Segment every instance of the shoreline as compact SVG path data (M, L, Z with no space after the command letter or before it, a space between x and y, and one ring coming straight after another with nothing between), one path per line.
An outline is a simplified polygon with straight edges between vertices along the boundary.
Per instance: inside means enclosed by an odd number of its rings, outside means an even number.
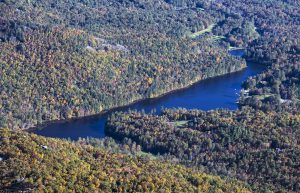
M208 77L203 79L200 79L193 81L185 86L179 87L175 89L164 92L160 94L135 100L124 105L109 108L102 111L98 113L82 116L78 117L74 117L67 119L53 120L47 121L39 125L38 125L25 129L22 130L28 132L33 132L37 130L41 130L49 125L57 123L71 122L74 121L81 119L90 118L95 118L104 115L113 111L117 111L119 109L125 108L142 101L147 100L157 99L181 90L187 89L196 84L201 82L202 81L211 79L223 76L230 75L230 74L240 72L244 70L248 67L247 64L248 61L245 61L245 65L238 69L234 71L220 74L212 77Z

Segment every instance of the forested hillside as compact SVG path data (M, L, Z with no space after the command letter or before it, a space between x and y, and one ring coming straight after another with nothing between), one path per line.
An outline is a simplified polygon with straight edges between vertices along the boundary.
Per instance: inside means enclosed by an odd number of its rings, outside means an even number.
M250 192L241 183L234 181L225 181L220 178L202 173L196 170L187 169L185 167L140 156L136 157L116 153L112 153L104 149L78 143L73 143L62 140L49 139L19 131L15 132L5 129L0 129L0 166L1 170L0 177L1 191L10 192L18 192L22 191L31 192L118 192L205 192L236 192L245 193Z
M299 113L300 105L300 63L297 63L297 65L292 65L286 64L280 67L281 66L276 65L262 74L261 74L246 81L243 85L244 89L241 94L241 97L239 101L240 106L248 105L258 109L266 110L287 111L293 113Z
M106 131L108 135L120 140L124 138L129 138L141 146L143 150L155 153L170 155L178 159L180 163L201 168L205 171L214 174L237 178L246 182L252 185L253 190L260 192L271 190L278 192L299 192L300 188L299 168L300 160L300 116L286 113L280 113L270 112L266 113L248 108L239 111L218 110L206 112L197 110L166 110L160 115L152 115L135 112L129 113L118 113L111 117L107 124Z
M203 1L199 0L171 1L156 0L152 1L106 1L90 0L48 1L6 0L0 2L0 52L1 72L0 125L12 128L27 128L48 121L95 114L107 109L127 104L140 99L157 96L175 89L182 88L202 79L240 70L245 67L245 62L228 55L227 49L237 47L247 48L247 59L271 65L278 63L293 66L299 61L299 33L292 33L299 30L298 11L299 2L274 0L270 1L249 0L239 1Z
M236 13L240 16L226 20L229 21L222 24L223 28L215 28L216 32L225 34L224 28L229 31L227 38L234 46L234 41L240 45L245 45L247 49L246 60L269 65L271 68L263 73L246 81L243 86L244 90L240 99L240 106L249 105L255 108L266 110L287 111L295 113L299 112L300 98L299 90L300 52L300 33L299 13L300 1L282 1L278 0L266 1L251 0L239 1L225 1L220 1L219 7L226 8L226 13ZM247 31L251 32L251 26L255 28L259 36L252 31L253 36L257 38L251 41L242 35ZM244 31L235 27L244 25L244 21L253 21L253 25L244 27Z
M299 175L299 143L300 121L299 117L300 107L299 79L300 49L299 1L261 1L255 0L233 1L222 0L218 1L203 2L197 1L196 5L204 9L211 9L212 16L220 18L219 23L211 29L215 35L223 35L231 46L238 47L243 47L247 48L246 60L257 62L270 66L268 70L244 82L239 101L240 109L236 111L220 110L205 112L197 110L166 110L160 115L143 114L138 112L118 113L114 114L108 122L106 129L107 133L120 141L125 137L131 139L142 147L142 149L157 154L164 154L171 159L177 159L179 163L203 169L208 172L215 174L233 177L237 178L250 184L253 190L259 192L271 191L278 192L300 192ZM187 6L191 6L190 1L185 1Z
M95 114L107 109L127 104L140 99L157 96L175 89L181 88L203 79L240 70L246 67L245 61L228 55L227 50L223 47L218 46L215 41L209 36L204 35L199 38L190 38L191 34L209 27L216 19L201 9L181 10L161 0L151 1L79 1L75 0L63 1L6 0L0 2L0 57L1 69L0 88L1 92L0 103L0 125L12 128L27 128L51 120L56 120Z
M300 192L300 8L300 1L292 0L139 0L0 0L0 128L10 128L0 130L0 186L4 191L63 192L73 191L82 192L273 192ZM75 142L58 139L51 139L20 131L52 120L66 119L94 114L141 99L155 97L170 91L188 86L200 80L240 70L246 67L246 61L268 66L266 71L250 78L243 83L238 103L239 109L235 111L225 110L214 110L206 112L200 110L166 109L160 114L147 114L140 112L121 112L113 114L106 124L106 133L109 137L102 139L81 139ZM228 50L241 48L245 50L244 58L229 56Z

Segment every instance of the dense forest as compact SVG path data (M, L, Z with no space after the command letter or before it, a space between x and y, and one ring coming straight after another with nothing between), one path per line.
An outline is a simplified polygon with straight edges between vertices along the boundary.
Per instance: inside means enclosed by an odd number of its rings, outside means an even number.
M252 78L248 79L243 85L244 89L242 91L241 96L239 100L239 105L242 106L248 105L253 107L257 109L261 109L265 111L273 110L280 111L287 111L293 113L299 113L300 105L300 62L298 66L294 65L287 65L280 67L277 65L268 70L262 74Z
M165 154L179 159L179 163L200 168L207 172L224 176L233 177L246 182L252 185L252 189L261 192L270 190L279 192L282 191L299 192L300 188L300 180L299 169L300 159L299 155L300 151L300 116L287 113L279 113L269 112L267 113L249 108L245 108L239 111L217 110L207 112L196 110L187 110L183 109L173 110L169 109L164 111L161 115L154 115L137 112L125 113L115 113L107 123L106 131L108 135L120 140L126 137L141 145L143 150L157 154Z
M236 111L220 110L205 112L197 110L167 109L160 115L145 114L137 112L119 113L114 114L107 123L106 132L111 136L119 140L129 138L141 146L143 150L157 154L162 154L170 159L191 167L195 167L214 174L236 178L250 184L253 191L262 192L272 191L277 192L300 192L299 176L300 158L299 140L300 124L299 114L300 106L300 93L299 89L300 83L300 58L299 33L292 32L299 32L299 1L223 1L196 4L205 9L211 8L214 16L221 18L224 14L227 19L218 23L213 29L214 34L224 36L229 44L234 47L244 47L247 51L245 58L249 61L257 62L270 66L266 71L245 81L238 101L240 109Z
M140 99L157 96L175 89L182 88L202 79L240 70L246 66L244 61L228 55L227 49L237 47L247 48L247 59L270 65L281 62L292 66L299 62L299 33L292 33L299 30L299 2L274 0L270 1L249 0L239 1L224 0L220 1L183 0L171 1L156 0L151 2L139 0L133 1L125 0L121 1L71 0L65 1L5 0L0 2L0 52L1 72L0 125L12 128L28 128L50 120L56 120L95 114L107 109L127 104Z
M243 193L250 192L243 184L237 181L225 181L218 177L205 174L196 170L191 170L179 165L175 165L168 162L153 159L143 156L133 156L115 153L89 145L78 143L74 143L62 140L50 139L19 131L15 131L4 129L0 129L0 167L1 171L0 176L1 191L10 192L85 192L188 192L186 193L195 192L238 192Z
M28 128L52 120L66 119L94 114L110 108L124 105L140 99L158 96L172 90L185 87L199 80L240 70L246 67L245 61L228 55L227 49L238 47L247 49L246 59L270 65L286 63L285 68L294 66L299 69L299 33L292 33L299 30L299 2L274 0L270 1L249 0L239 1L203 1L199 0L179 1L169 1L157 0L149 2L145 1L102 1L90 0L48 1L6 0L0 2L0 52L1 72L0 125L12 128Z
M201 9L186 10L179 11L173 6L161 0L151 2L129 1L58 1L54 2L46 0L40 1L21 1L7 0L0 2L0 60L1 64L0 79L0 113L1 117L0 126L14 128L28 128L52 120L56 120L95 114L107 109L127 104L140 99L158 96L172 90L185 87L199 80L240 70L246 67L245 61L229 55L226 48L218 45L217 40L206 34L196 36L192 34L213 24L215 19Z
M0 186L6 191L31 191L66 192L72 190L80 192L223 192L300 192L300 8L300 1L290 0L152 0L65 0L0 0L0 126L8 129L0 129ZM200 110L166 109L160 114L148 114L133 111L114 113L106 124L106 133L109 137L102 139L87 138L72 142L60 139L51 139L20 131L52 120L66 119L94 114L141 99L155 97L170 91L188 86L200 80L241 70L246 67L246 61L267 66L267 70L250 78L243 83L238 102L238 110L214 110L206 112ZM244 59L228 55L229 49L245 49Z

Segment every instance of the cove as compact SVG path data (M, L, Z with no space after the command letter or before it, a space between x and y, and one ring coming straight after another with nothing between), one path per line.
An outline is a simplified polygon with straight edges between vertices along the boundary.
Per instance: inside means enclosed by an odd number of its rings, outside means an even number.
M151 99L146 99L127 106L114 109L98 115L71 120L55 122L44 126L40 129L31 130L36 134L48 137L63 138L68 138L76 141L80 137L84 138L89 137L100 138L105 137L104 128L107 118L114 112L118 111L139 110L144 110L147 114L153 110L159 114L162 108L176 108L180 107L188 109L194 109L209 110L221 108L225 108L233 110L237 108L236 100L237 101L242 82L246 80L249 77L260 73L266 68L262 65L251 63L247 63L248 67L241 71L201 81L187 88L181 89L157 98ZM232 50L229 54L240 57L244 54L244 50Z

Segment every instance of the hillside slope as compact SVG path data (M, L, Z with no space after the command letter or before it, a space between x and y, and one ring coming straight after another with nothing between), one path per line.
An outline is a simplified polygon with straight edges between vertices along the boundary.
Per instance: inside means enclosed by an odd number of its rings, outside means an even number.
M0 62L1 66L0 77L0 113L1 117L0 126L12 128L27 128L51 120L56 120L95 114L110 108L128 104L137 100L157 96L178 88L182 88L202 79L240 70L247 66L243 60L228 55L227 50L214 45L208 38L193 39L188 37L188 33L206 28L214 19L200 10L178 11L172 6L161 0L151 2L141 1L80 1L76 0L68 1L32 1L20 0L0 1Z
M247 108L238 111L220 110L215 110L207 112L196 110L174 109L165 110L161 115L154 115L137 112L125 113L115 113L107 123L106 132L109 136L119 140L128 138L140 145L144 151L174 156L180 163L204 169L204 171L214 174L237 178L250 184L255 191L260 192L270 191L281 192L299 192L300 188L299 168L300 160L300 116L287 113L264 112Z
M250 192L241 183L230 181L225 181L218 177L205 174L198 171L193 171L184 167L157 160L152 160L146 157L134 157L127 155L115 153L111 153L101 148L96 148L92 146L55 139L46 138L24 132L0 129L0 181L1 191L16 192L22 191L33 192L100 192L196 192L241 192L245 193Z

